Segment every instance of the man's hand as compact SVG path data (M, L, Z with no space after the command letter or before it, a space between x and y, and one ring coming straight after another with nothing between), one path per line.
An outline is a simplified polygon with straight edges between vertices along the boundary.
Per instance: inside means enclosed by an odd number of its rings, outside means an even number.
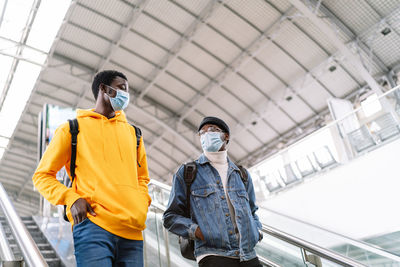
M200 227L197 227L195 233L196 238L197 238L203 241L205 240L203 235L200 229Z
M96 216L96 214L90 205L85 199L81 198L79 198L79 199L75 201L70 210L73 218L74 222L75 225L81 222L87 218L87 213L88 211L91 215Z

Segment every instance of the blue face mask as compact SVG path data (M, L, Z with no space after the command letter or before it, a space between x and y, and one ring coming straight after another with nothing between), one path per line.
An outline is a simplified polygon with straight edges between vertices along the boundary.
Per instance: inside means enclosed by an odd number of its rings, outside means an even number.
M222 146L224 143L224 142L221 137L221 132L209 132L202 134L200 138L201 142L201 145L204 151L211 152L215 152L219 151Z
M117 111L125 109L128 105L130 100L129 93L121 90L117 90L111 87L112 86L106 86L116 91L116 96L114 97L110 97L111 96L107 95L109 97L110 101L112 107L114 111Z

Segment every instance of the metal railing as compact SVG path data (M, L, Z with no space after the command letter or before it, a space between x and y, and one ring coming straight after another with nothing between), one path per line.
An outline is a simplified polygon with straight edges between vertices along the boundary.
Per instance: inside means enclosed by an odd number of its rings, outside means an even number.
M399 85L370 101L358 107L329 123L325 126L293 143L273 154L268 155L249 170L253 174L265 185L264 196L267 197L285 189L290 187L290 184L286 183L283 178L290 175L284 166L291 166L295 174L295 180L299 183L310 176L350 161L364 154L380 147L400 137L400 85ZM329 147L325 143L317 144L314 147L310 145L304 146L328 131L331 138ZM270 160L281 158L280 163L268 168L268 172L262 166L268 165ZM329 158L327 164L322 164L318 161L321 156ZM370 111L369 114L365 113L368 107L374 106L378 106L377 110ZM306 165L299 166L299 161L308 161ZM324 150L322 155L316 155L316 152ZM297 149L300 147L304 149Z
M0 184L0 205L7 221L10 226L12 233L15 238L18 245L24 257L24 260L27 265L33 267L43 267L48 265L39 250L32 237L16 212L16 211L1 183ZM0 249L2 249L2 255L6 256L2 261L17 261L14 256L7 243L7 238L5 241L4 239L0 241ZM4 235L0 237L0 238L4 238L6 236ZM8 245L8 249L3 247Z
M284 232L280 230L262 223L262 232L266 235L277 239L284 242L284 243L292 245L300 249L303 258L304 264L313 264L316 266L323 266L320 258L332 263L338 264L342 266L349 266L360 267L365 265L331 250L322 247ZM153 194L153 201L151 205L153 209L164 213L166 209L164 196L159 202L156 195L163 192L170 193L171 187L160 182L154 180L150 182L149 187ZM282 266L263 256L258 255L260 262L265 266L270 266L277 267ZM167 260L167 266L171 266L169 250L168 238L164 238L165 246L165 253ZM163 227L164 236L166 235L166 231ZM399 256L396 260L400 260ZM160 252L159 253L159 257L161 257ZM391 257L392 261L393 257Z

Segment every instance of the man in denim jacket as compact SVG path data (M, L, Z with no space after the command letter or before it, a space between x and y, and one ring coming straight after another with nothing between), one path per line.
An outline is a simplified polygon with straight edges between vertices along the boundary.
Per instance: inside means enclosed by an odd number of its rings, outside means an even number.
M167 209L163 216L164 226L170 231L178 235L195 240L195 257L200 267L214 266L235 267L256 267L261 266L256 255L254 248L257 243L262 237L260 230L262 226L255 212L258 208L255 203L255 195L252 180L249 173L247 183L242 181L239 168L227 157L227 145L229 141L229 126L222 120L215 117L205 117L199 127L199 136L204 153L196 160L197 170L197 175L191 186L190 203L190 218L185 217L186 209L186 185L184 181L184 166L180 167L173 179L173 184Z

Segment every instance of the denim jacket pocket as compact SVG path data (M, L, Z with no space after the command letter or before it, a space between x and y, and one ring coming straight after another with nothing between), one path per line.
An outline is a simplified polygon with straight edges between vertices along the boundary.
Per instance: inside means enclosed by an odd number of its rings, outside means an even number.
M241 198L243 198L247 200L245 201L249 201L249 198L247 192L244 190L240 190L238 191L237 192L238 196Z
M211 212L215 212L216 195L215 192L216 192L215 188L211 187L205 187L207 188L202 188L194 189L191 194L192 194L194 202L195 202L197 207L207 213Z

